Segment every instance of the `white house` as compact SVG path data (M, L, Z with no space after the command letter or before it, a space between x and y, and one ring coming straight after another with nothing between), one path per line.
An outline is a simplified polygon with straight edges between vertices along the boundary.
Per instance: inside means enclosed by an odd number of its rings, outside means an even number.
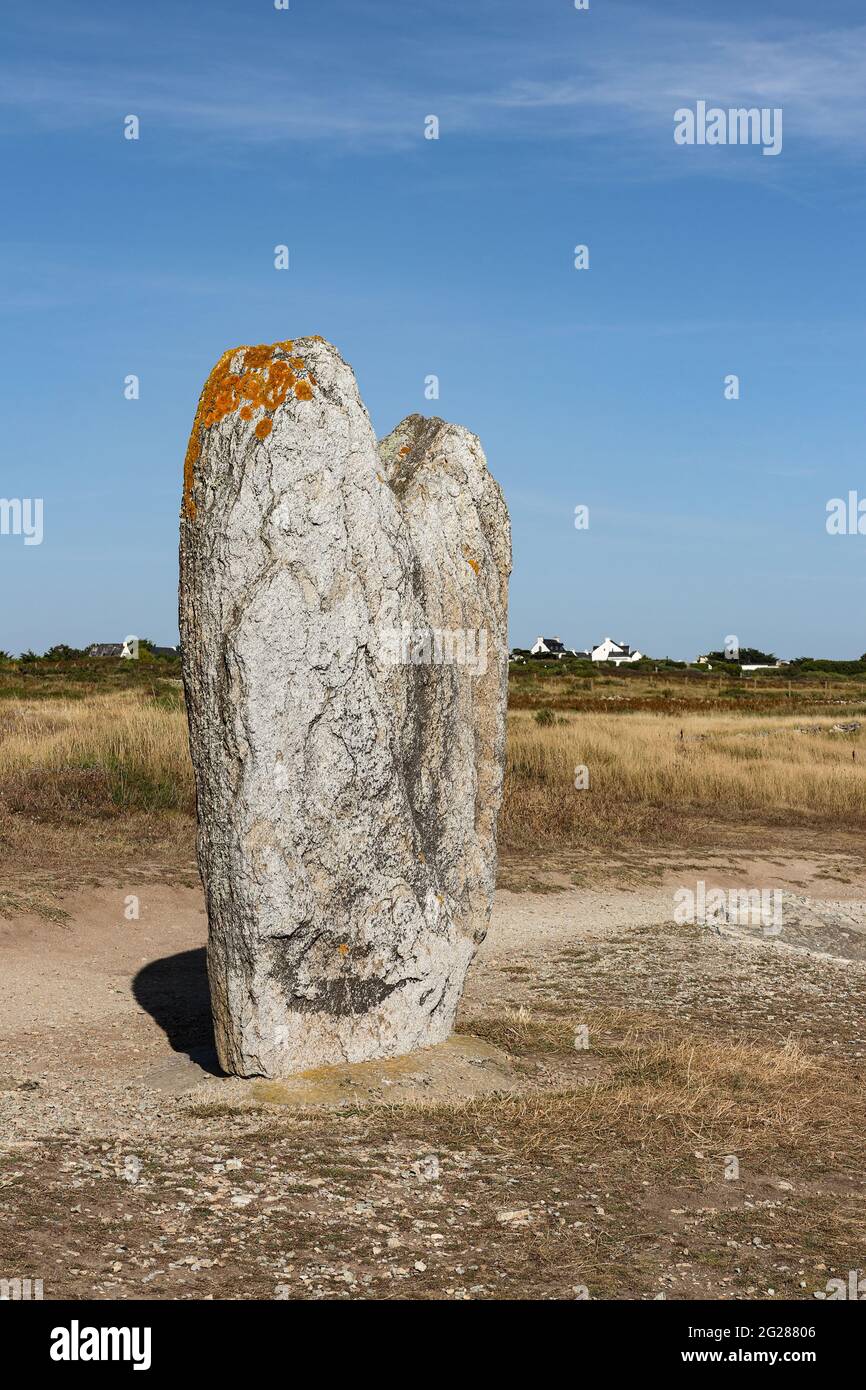
M565 648L559 636L546 638L539 636L530 650L532 656L548 656L560 659L570 654Z
M636 650L632 650L628 644L618 643L609 637L606 637L603 642L591 651L591 658L593 662L607 662L616 665L635 662L642 659L642 654Z

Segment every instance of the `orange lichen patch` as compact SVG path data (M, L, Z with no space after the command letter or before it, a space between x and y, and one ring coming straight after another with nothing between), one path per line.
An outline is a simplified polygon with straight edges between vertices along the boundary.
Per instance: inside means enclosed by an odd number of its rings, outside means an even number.
M268 384L263 392L261 402L267 409L274 410L283 402L289 390L294 387L298 379L294 371L283 361L277 361L271 368Z
M472 568L476 575L479 573L480 567L478 562L473 556L471 552L467 546L463 546L463 554L471 568Z
M339 953L343 956L349 955L349 946L345 943L341 943L338 948Z
M249 347L245 349L243 363L244 367L249 369L260 368L270 362L273 355L274 349L273 345L259 345L254 347Z
M298 400L310 400L314 396L309 374L302 358L289 356L294 346L292 339L274 344L242 347L224 352L207 380L199 401L184 461L184 513L194 519L196 510L192 492L195 479L195 468L201 455L203 432L237 409L240 420L249 421L257 410L274 411L285 402L291 391ZM272 432L271 420L261 420L255 427L255 435L262 440ZM241 355L242 372L230 371L232 360Z
M401 448L399 452L400 457L404 457L412 452L411 446L406 445Z

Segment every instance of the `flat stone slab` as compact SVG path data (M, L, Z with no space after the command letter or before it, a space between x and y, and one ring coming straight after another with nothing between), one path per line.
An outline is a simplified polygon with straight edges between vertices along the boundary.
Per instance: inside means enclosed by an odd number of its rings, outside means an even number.
M209 1077L209 1094L196 1093L196 1103L238 1104L239 1111L251 1105L343 1107L356 1104L435 1103L519 1088L519 1081L513 1066L502 1050L481 1039L456 1033L443 1043L399 1057L311 1069L280 1080L226 1078L219 1080Z

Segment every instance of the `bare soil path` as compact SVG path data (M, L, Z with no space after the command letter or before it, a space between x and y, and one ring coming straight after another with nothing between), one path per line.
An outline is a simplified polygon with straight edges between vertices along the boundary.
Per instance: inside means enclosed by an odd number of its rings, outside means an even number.
M204 962L205 916L199 888L146 881L90 888L61 898L54 921L39 910L0 918L0 1277L42 1277L46 1298L450 1297L815 1297L832 1277L866 1265L863 1218L864 1072L866 1064L866 873L856 855L829 852L644 859L577 887L568 873L542 873L535 891L499 891L492 927L470 975L455 1040L409 1058L314 1073L282 1084L224 1078L213 1055ZM786 922L780 934L675 923L672 891L699 879L721 887L783 888Z

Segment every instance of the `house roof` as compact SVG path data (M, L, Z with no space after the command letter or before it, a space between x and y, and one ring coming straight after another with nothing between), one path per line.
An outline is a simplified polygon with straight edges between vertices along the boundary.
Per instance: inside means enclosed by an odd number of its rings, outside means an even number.
M88 655L95 656L120 656L124 645L120 643L98 643L91 645L88 649Z

